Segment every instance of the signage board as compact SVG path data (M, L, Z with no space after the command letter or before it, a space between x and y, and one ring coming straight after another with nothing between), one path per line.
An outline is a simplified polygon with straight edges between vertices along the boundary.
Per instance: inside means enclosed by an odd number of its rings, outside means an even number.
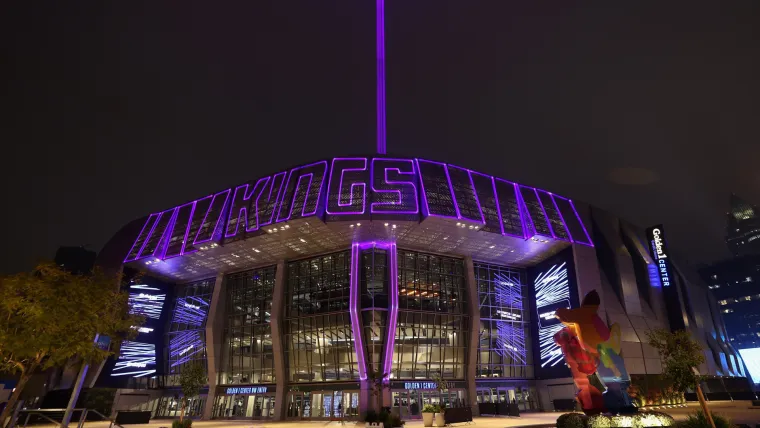
M243 395L262 394L268 392L268 386L244 386L240 387L228 387L224 390L226 395Z
M276 231L275 224L306 217L318 217L330 222L343 219L376 218L421 221L428 217L438 217L466 223L470 229L527 239L538 236L593 246L585 227L571 200L546 191L522 185L453 165L421 159L377 158L336 158L294 168L242 184L166 210L150 214L125 259L124 263L141 260L147 265L220 245L230 241Z
M669 252L665 236L664 230L662 225L658 225L647 229L646 233L649 244L650 255L651 255L656 265L661 286L666 287L670 287L671 283L671 269L669 257Z

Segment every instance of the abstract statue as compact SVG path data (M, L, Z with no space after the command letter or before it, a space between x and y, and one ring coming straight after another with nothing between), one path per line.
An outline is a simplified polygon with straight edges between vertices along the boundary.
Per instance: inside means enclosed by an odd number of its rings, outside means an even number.
M610 327L596 314L600 304L600 297L594 289L585 296L580 308L563 308L556 310L555 315L566 326L555 335L554 340L561 348L578 390L577 398L585 414L590 415L606 412L615 413L636 412L627 393L630 380L620 353L620 325L614 324Z

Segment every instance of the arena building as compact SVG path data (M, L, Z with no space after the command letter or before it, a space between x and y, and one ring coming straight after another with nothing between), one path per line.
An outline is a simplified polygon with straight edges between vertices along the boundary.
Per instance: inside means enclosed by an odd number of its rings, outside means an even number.
M472 407L475 413L499 413L504 403L515 402L521 411L561 409L571 403L576 390L553 335L561 327L554 314L555 309L576 306L586 293L595 289L602 297L601 318L622 326L622 355L635 383L645 383L663 370L657 352L645 343L647 330L655 328L689 329L704 347L706 362L701 368L708 396L742 391L748 382L741 358L726 341L726 332L709 290L669 252L662 225L644 231L600 209L552 193L454 165L420 159L377 157L352 157L324 160L253 180L147 216L123 227L99 254L98 266L125 272L133 310L148 317L137 338L123 345L120 354L92 372L86 385L117 387L116 409L150 409L156 418L178 415L178 374L193 361L207 365L209 388L188 408L191 415L207 418L318 419L358 417L365 409L388 406L405 418L419 418L424 403ZM373 394L374 380L386 376L385 386ZM447 389L439 391L439 379L447 380Z

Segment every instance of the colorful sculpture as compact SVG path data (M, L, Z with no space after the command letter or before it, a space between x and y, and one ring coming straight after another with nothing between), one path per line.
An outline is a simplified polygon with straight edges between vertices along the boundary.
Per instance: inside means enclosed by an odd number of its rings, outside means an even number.
M580 308L563 308L556 310L555 315L566 326L554 335L554 340L561 348L567 364L571 371L575 383L579 390L577 398L584 412L589 415L606 412L615 413L636 412L627 393L630 380L620 353L620 325L614 324L610 327L596 314L601 301L598 294L595 290L588 293L584 298Z

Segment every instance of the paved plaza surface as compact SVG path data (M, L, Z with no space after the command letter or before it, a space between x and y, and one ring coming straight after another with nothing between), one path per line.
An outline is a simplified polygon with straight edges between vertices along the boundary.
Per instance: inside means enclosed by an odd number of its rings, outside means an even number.
M209 421L193 421L193 428L262 428L266 427L279 428L352 428L365 425L363 423L349 422L342 424L338 422L320 421L286 421L282 422L242 420L213 420ZM525 413L520 417L480 417L474 418L474 425L458 424L453 426L473 426L477 428L539 427L546 427L553 426L561 412L540 412L536 413ZM711 410L730 418L735 423L741 423L753 426L760 423L760 408L752 408L750 401L719 401L709 403ZM696 411L699 407L698 403L690 403L685 407L652 409L670 414L677 420L684 420L689 413ZM134 425L134 427L159 428L163 427L171 428L171 419L153 419L149 425ZM85 428L108 428L109 424L105 422L90 422L85 424ZM422 420L406 421L405 428L423 428ZM76 427L76 422L72 422L72 427ZM35 425L36 428L44 425Z

